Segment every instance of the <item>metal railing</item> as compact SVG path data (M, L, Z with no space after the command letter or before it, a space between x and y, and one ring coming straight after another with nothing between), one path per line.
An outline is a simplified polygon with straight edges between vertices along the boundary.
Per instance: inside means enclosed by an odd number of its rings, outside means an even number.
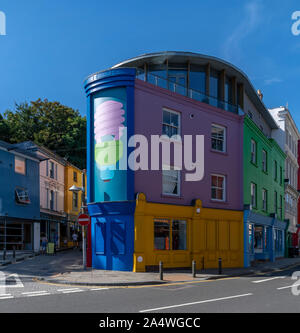
M153 74L147 72L146 81L145 78L145 72L137 68L136 78L150 83L158 87L160 87L190 98L210 105L232 113L241 115L243 112L241 108L237 105L232 104L221 100L215 97L207 95L201 92L187 87L177 83Z

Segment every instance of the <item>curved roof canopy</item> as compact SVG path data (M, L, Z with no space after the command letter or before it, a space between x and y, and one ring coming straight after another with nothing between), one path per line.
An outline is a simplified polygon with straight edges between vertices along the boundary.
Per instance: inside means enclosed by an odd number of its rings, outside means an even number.
M230 63L218 58L210 56L189 52L165 51L167 52L163 52L144 54L128 60L126 60L113 66L112 69L123 67L142 67L145 63L150 64L162 64L166 61L177 64L190 62L191 64L200 65L205 65L209 63L215 70L225 70L228 76L234 76L237 78L237 82L243 84L247 95L272 129L277 129L278 127L275 121L263 102L261 100L251 82L245 73Z

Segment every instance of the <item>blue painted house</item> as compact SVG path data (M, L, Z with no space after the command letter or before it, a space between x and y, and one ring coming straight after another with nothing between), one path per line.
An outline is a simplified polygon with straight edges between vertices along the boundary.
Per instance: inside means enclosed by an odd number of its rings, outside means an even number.
M40 246L40 191L39 164L42 158L35 153L26 151L14 145L0 141L0 232L0 250L6 249L10 251L14 247L18 250L38 251Z

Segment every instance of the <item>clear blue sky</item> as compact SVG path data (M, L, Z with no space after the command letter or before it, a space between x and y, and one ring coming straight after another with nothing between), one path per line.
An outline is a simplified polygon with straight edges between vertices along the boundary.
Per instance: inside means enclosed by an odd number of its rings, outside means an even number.
M276 107L287 103L300 130L300 36L294 36L291 31L292 21L291 16L293 12L300 9L300 0L251 0L247 1L235 0L220 1L212 0L109 0L0 0L0 10L6 14L7 26L7 36L0 36L0 112L13 107L15 102L31 101L40 97L58 101L79 110L84 115L86 110L83 83L84 78L91 73L105 69L121 61L144 53L171 50L196 52L219 57L234 64L246 73L256 89L262 90L266 107Z

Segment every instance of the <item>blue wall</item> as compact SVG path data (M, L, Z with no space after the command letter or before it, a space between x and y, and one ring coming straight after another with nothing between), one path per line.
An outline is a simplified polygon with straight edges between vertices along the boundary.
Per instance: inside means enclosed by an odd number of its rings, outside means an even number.
M40 218L40 197L39 162L28 159L26 159L26 176L15 172L15 155L11 152L5 151L0 149L0 216L5 216L26 219L36 220ZM20 204L15 201L15 194L16 186L28 190L30 200L30 204Z

